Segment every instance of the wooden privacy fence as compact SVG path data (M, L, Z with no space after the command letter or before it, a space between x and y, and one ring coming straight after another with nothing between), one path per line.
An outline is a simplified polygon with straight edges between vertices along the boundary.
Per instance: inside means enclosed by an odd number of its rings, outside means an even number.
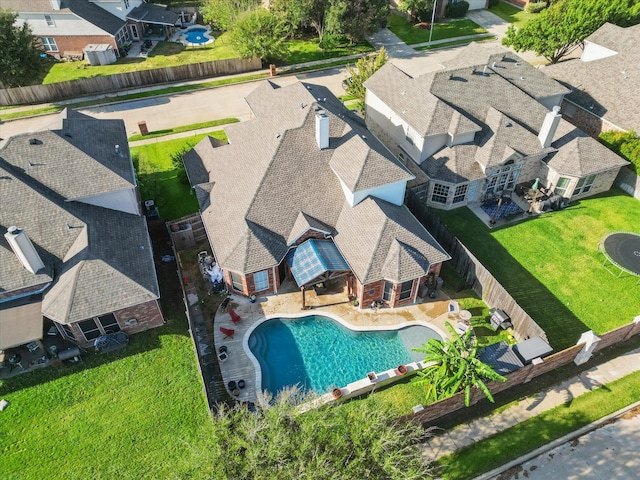
M466 247L432 214L426 208L412 192L408 190L407 205L411 211L449 254L453 258L449 261L456 271L465 281L483 300L489 306L504 310L511 318L515 338L520 341L537 336L541 337L548 343L546 332L535 322L507 291Z
M540 363L536 365L530 364L514 372L507 374L507 382L489 382L487 385L494 396L500 392L528 382L534 378L573 362L578 354L583 350L585 344L578 344L547 357ZM402 420L416 422L428 426L436 423L441 418L465 407L464 400L464 392L458 394L425 407L421 412L404 416ZM599 341L593 351L596 352L605 348L627 340L640 333L640 321L633 322L601 335ZM472 390L471 405L485 398L482 392L475 388Z
M166 223L175 248L179 251L195 247L198 243L209 240L208 239L201 215L198 213L192 215L180 218Z
M236 58L229 59L182 65L171 67L136 71L111 75L80 79L56 83L13 88L0 90L0 105L6 106L26 104L51 102L88 95L110 93L128 89L152 85L241 73L262 69L261 59L244 59Z

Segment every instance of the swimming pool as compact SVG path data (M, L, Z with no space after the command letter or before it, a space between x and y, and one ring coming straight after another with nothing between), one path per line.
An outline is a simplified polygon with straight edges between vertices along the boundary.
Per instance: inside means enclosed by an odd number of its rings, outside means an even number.
M214 41L212 40L214 39L208 36L208 29L205 27L190 27L185 33L185 42L193 44L203 44Z
M419 347L430 338L442 339L439 334L430 328L422 325L406 326L396 330L376 330L358 331L350 330L333 319L325 316L312 315L295 318L276 318L265 321L252 331L248 339L248 346L258 363L261 371L261 389L275 394L285 386L299 384L304 388L321 394L366 377L369 371L381 372L403 364L423 360L424 355L410 350L415 347Z

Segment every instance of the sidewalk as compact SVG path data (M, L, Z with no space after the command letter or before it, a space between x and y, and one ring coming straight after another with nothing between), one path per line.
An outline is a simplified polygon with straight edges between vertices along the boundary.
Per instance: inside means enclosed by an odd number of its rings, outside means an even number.
M627 375L640 371L640 349L636 349L618 357L596 366L562 383L538 393L534 396L525 398L515 405L499 413L486 417L479 418L469 423L462 424L449 431L445 431L430 439L424 444L423 457L430 461L434 461L443 456L453 453L462 448L482 440L551 409L569 402L585 393L589 392Z

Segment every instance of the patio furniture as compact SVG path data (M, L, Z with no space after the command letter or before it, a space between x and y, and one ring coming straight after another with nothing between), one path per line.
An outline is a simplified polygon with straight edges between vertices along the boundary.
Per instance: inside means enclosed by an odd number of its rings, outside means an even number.
M460 309L458 301L452 300L449 302L448 309L448 313L450 318L455 318L460 313Z
M223 339L229 338L233 338L234 333L235 335L235 331L236 330L223 327L220 327L220 330L224 335Z
M232 309L229 309L229 312L231 319L235 325L241 321L241 317Z
M230 297L228 297L224 299L221 304L220 307L222 311L226 311L230 302Z

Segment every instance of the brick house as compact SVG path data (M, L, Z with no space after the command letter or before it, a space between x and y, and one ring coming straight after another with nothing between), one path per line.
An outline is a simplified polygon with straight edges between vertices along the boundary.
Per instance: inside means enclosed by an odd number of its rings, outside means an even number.
M602 131L615 130L640 132L640 101L636 93L640 88L640 25L621 27L606 22L602 27L585 39L583 52L580 58L571 59L544 67L544 72L572 90L563 98L562 113L564 118L596 138Z
M203 221L217 262L223 270L229 291L240 294L277 293L284 279L293 277L302 291L332 279L345 278L349 293L364 307L380 299L392 307L415 302L420 288L430 275L434 280L439 274L442 262L451 258L403 204L407 182L414 177L327 88L298 82L283 88L267 80L246 97L252 116L251 121L225 126L230 144L223 145L207 137L183 157L186 171L199 199Z
M609 190L621 167L629 163L560 117L559 108L567 89L510 51L472 44L462 49L458 56L445 64L443 70L412 78L389 62L365 82L367 127L409 167L416 177L410 187L427 205L443 209L453 209L511 195L518 185L532 184L537 177L541 187L552 194L568 199L575 200Z
M163 39L170 35L174 26L179 23L179 15L162 7L139 0L0 0L0 8L15 11L18 15L17 22L21 24L25 22L29 24L33 33L40 41L45 51L56 58L81 56L85 47L91 44L108 45L119 55L120 48L127 43L141 40L148 34L153 34L155 39Z
M121 120L100 120L65 109L49 130L13 136L0 149L0 280L0 351L43 338L43 332L53 325L64 338L84 348L92 346L97 336L122 330L131 334L162 325L164 321L158 304L159 292L150 240L145 219L141 214L140 202L124 124Z

